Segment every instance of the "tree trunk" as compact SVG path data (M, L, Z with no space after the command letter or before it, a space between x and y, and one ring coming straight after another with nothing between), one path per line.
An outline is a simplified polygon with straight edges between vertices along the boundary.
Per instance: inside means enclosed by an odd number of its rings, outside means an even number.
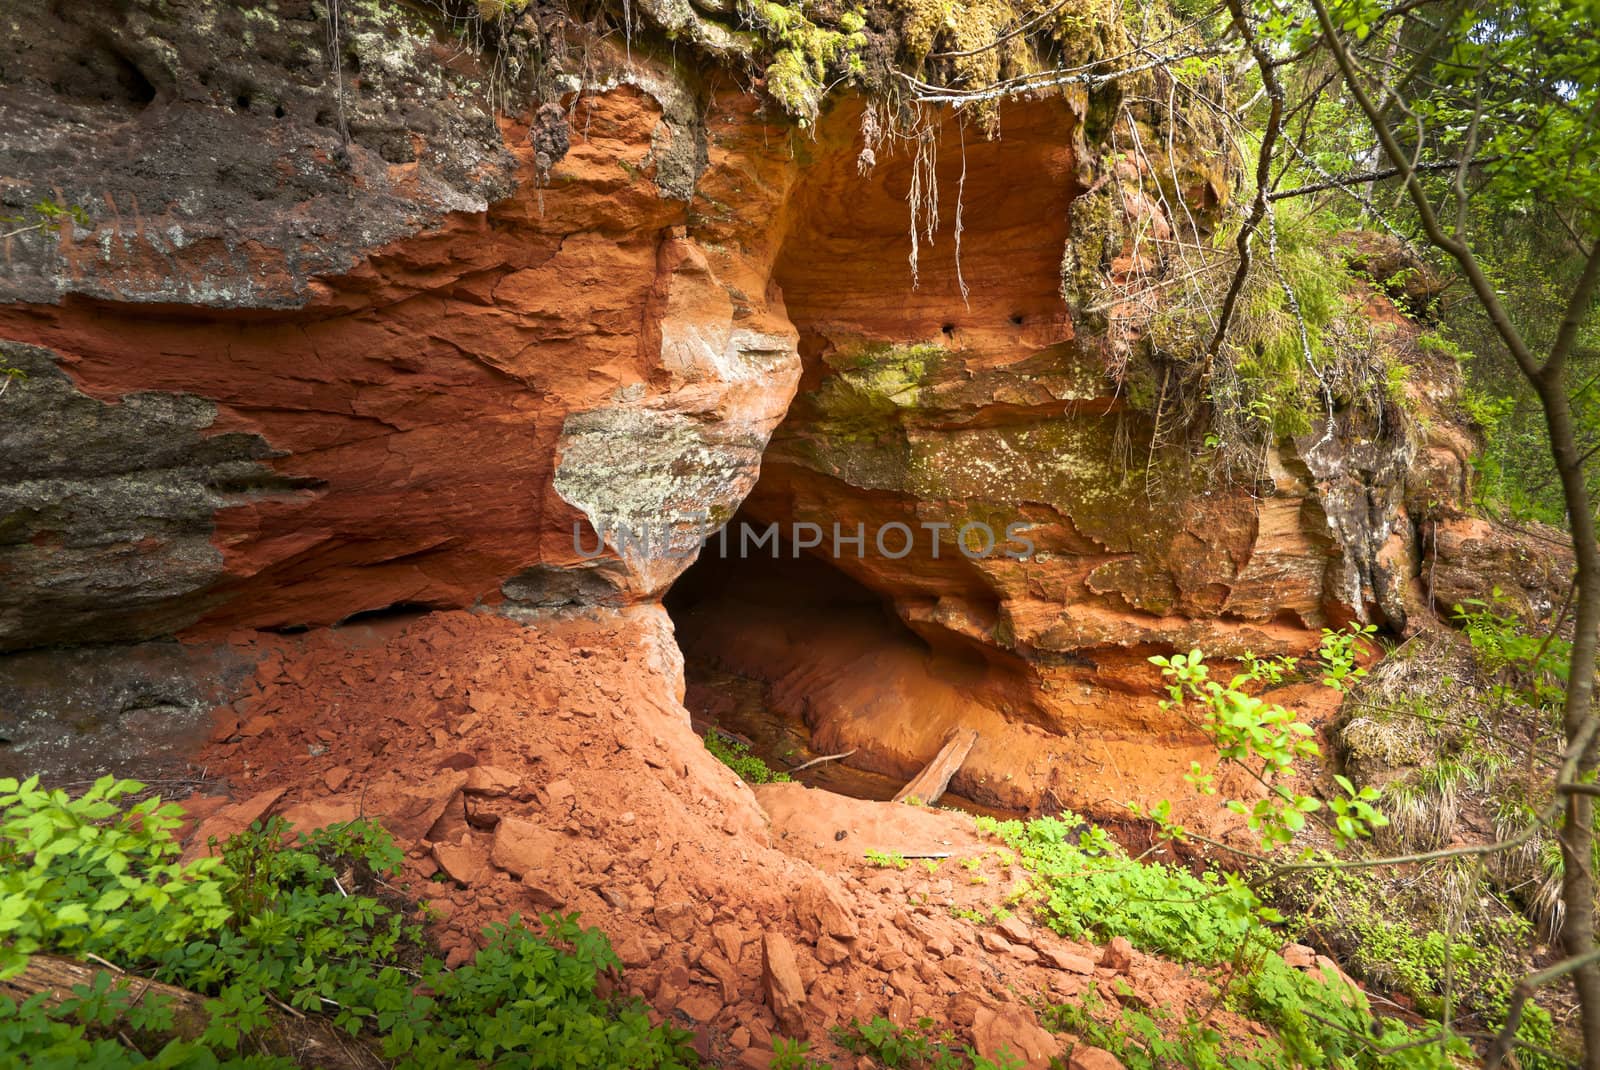
M1534 383L1545 412L1554 461L1561 480L1577 563L1575 628L1563 718L1564 732L1569 744L1579 737L1593 712L1596 647L1600 628L1600 549L1561 366L1557 366ZM1593 797L1573 792L1566 799L1565 820L1559 839L1563 858L1564 946L1569 957L1585 954L1595 948L1596 881L1593 871ZM1600 1070L1600 963L1590 963L1576 970L1574 978L1580 1003L1585 1068ZM1595 764L1593 747L1581 759L1580 770L1586 771Z
M47 993L46 1006L56 1006L71 995L75 985L91 986L100 975L111 976L114 988L130 990L134 1003L156 996L168 1000L173 1017L172 1028L160 1034L140 1033L132 1037L150 1056L169 1040L195 1040L203 1034L210 1020L204 995L143 977L56 956L34 955L20 975L0 981L0 993L19 1003L39 993ZM289 1058L304 1066L333 1070L379 1070L390 1065L372 1049L370 1037L352 1037L326 1017L273 1007L271 1023L241 1041L241 1054L264 1052ZM108 1035L123 1036L123 1029L113 1026Z

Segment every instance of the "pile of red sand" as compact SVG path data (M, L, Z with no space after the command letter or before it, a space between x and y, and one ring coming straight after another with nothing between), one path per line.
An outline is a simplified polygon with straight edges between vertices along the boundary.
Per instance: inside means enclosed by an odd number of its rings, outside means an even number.
M442 612L379 625L315 631L300 636L240 635L233 645L259 662L252 689L218 715L217 729L201 760L232 784L233 803L196 799L191 851L263 814L279 812L305 827L363 815L380 819L407 848L403 883L439 913L433 933L454 962L470 956L484 924L518 914L573 910L609 935L626 967L621 985L697 1036L698 1047L717 1065L765 1067L774 1032L809 1038L819 1055L850 1065L828 1038L828 1027L883 1015L904 1025L926 1016L989 1052L1004 1044L1039 1068L1074 1042L1040 1029L1028 1000L1071 1001L1096 988L1109 1014L1128 1000L1183 1018L1185 1010L1218 1014L1207 979L1115 943L1104 950L1067 941L1018 917L982 927L956 916L957 909L993 912L1025 876L961 814L846 798L795 784L750 789L706 752L681 704L681 663L666 613L655 606L524 623L489 614ZM875 868L863 858L867 850L950 854L937 867ZM1072 1066L1100 1070L1116 1061L1078 1045ZM1224 1013L1223 1030L1252 1027Z

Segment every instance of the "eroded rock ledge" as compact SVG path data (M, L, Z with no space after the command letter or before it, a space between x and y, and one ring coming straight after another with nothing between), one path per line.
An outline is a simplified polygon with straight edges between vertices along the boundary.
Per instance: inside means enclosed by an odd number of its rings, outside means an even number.
M1034 769L992 793L1013 803L1079 796L1083 771L1054 771L1064 734L1090 727L1135 748L1160 735L1185 767L1190 743L1154 713L1144 655L1182 645L1226 651L1304 649L1322 626L1360 617L1402 626L1422 544L1412 517L1438 519L1459 499L1464 437L1344 412L1333 438L1282 443L1262 486L1219 485L1180 438L1153 449L1157 428L1113 387L1081 306L1083 280L1126 273L1131 230L1172 225L1136 170L1108 166L1081 92L1007 105L994 141L949 114L928 117L920 146L863 141L873 122L862 100L843 100L802 132L736 78L652 47L574 37L566 59L518 81L417 13L379 3L348 13L335 76L320 7L286 1L258 10L208 2L180 20L156 0L137 0L105 22L32 3L11 13L0 124L8 212L47 202L73 212L17 227L0 242L0 364L22 370L0 397L0 648L321 626L386 608L500 607L525 614L656 601L691 562L698 538L743 507L760 520L860 523L1023 519L1035 525L1036 559L971 561L962 554L840 561L940 656L978 660L986 683L960 689L937 717L892 710L906 732L879 755L889 767L914 763L944 719L974 717L994 726L971 775ZM1175 179L1203 217L1226 196L1227 177L1180 131ZM617 542L590 559L596 530L666 519L675 539L644 551ZM1425 408L1447 411L1449 371L1420 367L1412 385ZM822 642L793 665L755 666L775 679L829 672ZM883 719L817 726L848 742L890 740ZM1419 455L1438 478L1407 486Z

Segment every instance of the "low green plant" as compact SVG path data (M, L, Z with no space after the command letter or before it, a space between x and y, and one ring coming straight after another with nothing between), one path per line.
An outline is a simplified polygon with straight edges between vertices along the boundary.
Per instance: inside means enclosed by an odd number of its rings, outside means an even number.
M1230 1008L1272 1028L1272 1039L1228 1035L1204 1018L1175 1021L1158 1009L1147 1013L1127 1006L1109 1020L1099 996L1091 989L1078 1004L1042 1008L1041 1021L1052 1029L1074 1033L1085 1043L1108 1050L1130 1070L1167 1070L1176 1066L1198 1070L1295 1070L1327 1067L1342 1070L1444 1070L1471 1052L1458 1037L1445 1048L1426 1031L1374 1016L1363 995L1339 979L1308 974L1290 968L1272 949L1278 942L1258 912L1248 912L1227 900L1249 894L1229 887L1209 895L1197 895L1197 889L1174 887L1185 899L1163 906L1176 907L1178 916L1207 936L1195 942L1174 943L1170 927L1133 926L1125 933L1135 945L1169 954L1178 947L1203 965L1231 961L1238 980L1221 994ZM1051 899L1055 918L1068 908L1075 926L1088 929L1069 895ZM1040 852L1023 850L1025 863ZM1128 861L1128 866L1143 867L1151 864Z
M1024 1062L1008 1051L1002 1050L995 1061L979 1054L971 1046L958 1046L949 1030L935 1033L935 1022L925 1016L910 1026L900 1027L881 1016L865 1023L853 1018L848 1026L835 1027L833 1036L840 1046L853 1053L870 1057L879 1065L896 1070L1019 1070Z
M1374 1017L1364 996L1341 979L1295 970L1276 955L1267 957L1245 980L1240 998L1242 1008L1274 1031L1274 1042L1261 1044L1260 1052L1271 1057L1261 1065L1269 1067L1350 1067L1369 1070L1451 1070L1474 1053L1459 1036L1427 1042L1433 1030L1411 1027L1395 1019Z
M831 1064L810 1057L810 1043L802 1039L784 1037L775 1035L772 1039L772 1057L768 1065L770 1070L831 1070Z
M1090 938L1101 941L1122 935L1141 948L1183 961L1213 962L1230 960L1246 941L1269 939L1257 923L1262 904L1237 876L1210 874L1198 878L1184 869L1132 859L1098 828L1080 833L1083 822L1068 811L1059 816L1025 822L977 818L978 828L995 835L1017 852L1043 896L1036 907L1050 928L1070 938Z
M1265 904L1240 875L1209 873L1198 877L1181 868L1130 858L1099 829L1084 830L1083 820L1072 813L1025 822L978 818L979 829L998 836L1016 852L1034 880L1036 918L1064 936L1099 941L1122 935L1139 949L1203 966L1228 965L1235 980L1222 993L1235 1009L1274 1029L1277 1041L1241 1043L1200 1022L1170 1022L1129 1010L1110 1025L1096 1019L1093 993L1082 1008L1056 1008L1057 1025L1117 1054L1130 1070L1177 1066L1206 1070L1224 1066L1241 1070L1286 1070L1291 1067L1334 1067L1367 1070L1418 1070L1452 1064L1401 1054L1400 1047L1428 1034L1374 1018L1363 996L1340 980L1307 975L1286 966L1276 950L1284 941L1284 913ZM1517 932L1472 928L1448 943L1443 932L1392 923L1372 904L1376 897L1360 875L1318 870L1306 893L1283 907L1296 916L1290 936L1337 925L1358 944L1352 967L1413 997L1424 1011L1441 1012L1446 955L1451 956L1457 1013L1467 1008L1493 1028L1503 1019L1512 985L1520 974L1515 961L1497 949L1526 944L1528 935L1514 919L1503 923ZM1555 1046L1550 1018L1541 1008L1533 1008L1518 1036L1527 1046L1524 1062Z
M37 776L23 782L0 778L0 980L20 973L32 953L46 950L80 957L94 953L108 958L121 948L137 947L146 955L161 954L221 929L233 916L225 897L229 875L219 860L205 859L186 865L179 862L181 850L174 838L182 813L153 797L126 808L117 803L138 788L133 782L102 778L79 798L40 788Z
M741 742L725 738L713 729L704 736L705 748L716 758L731 769L743 780L751 784L786 783L792 780L788 774L775 771L762 759L752 754L748 746Z
M1317 939L1345 949L1346 967L1369 985L1408 996L1422 1012L1437 1018L1448 1009L1452 1017L1496 1032L1504 1021L1514 984L1531 968L1525 950L1535 942L1532 923L1494 899L1479 877L1477 863L1448 858L1425 866L1398 887L1384 883L1376 872L1365 870L1311 870L1291 882L1279 882L1281 904L1293 936ZM1560 1067L1565 1061L1540 1056L1559 1047L1550 1015L1546 1009L1530 1003L1517 1034L1524 1047L1519 1057L1525 1067Z
M0 996L0 1050L29 1051L36 1066L144 1066L149 1049L155 1066L292 1067L292 1060L259 1054L259 1040L280 1014L322 1017L397 1067L417 1069L465 1066L676 1068L697 1065L684 1032L652 1025L641 1003L601 995L599 976L622 966L601 932L580 927L576 915L547 915L535 931L516 919L485 930L486 945L471 962L450 970L433 957L403 898L371 893L396 872L401 854L381 827L362 821L294 835L276 818L222 844L222 857L183 863L174 835L182 810L153 798L125 806L140 784L104 778L78 799L32 780L0 779L0 975L15 978L37 953L115 964L52 1008L41 994L20 1003ZM148 977L206 995L207 1024L195 1039L170 1039L174 1009L158 995L133 994L139 977Z
M908 860L900 853L895 851L885 852L870 849L865 852L864 857L869 864L879 868L893 868L899 870L905 870L909 864Z
M1476 661L1483 672L1494 681L1492 695L1500 702L1520 702L1535 709L1556 709L1564 700L1571 658L1571 643L1559 635L1538 635L1526 628L1513 611L1504 604L1503 592L1496 586L1491 593L1491 600L1467 599L1453 606L1454 616L1471 643Z

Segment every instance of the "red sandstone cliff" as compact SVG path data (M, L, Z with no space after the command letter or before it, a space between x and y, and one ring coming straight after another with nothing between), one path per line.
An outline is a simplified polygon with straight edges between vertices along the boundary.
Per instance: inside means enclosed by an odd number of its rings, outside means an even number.
M1360 618L1404 628L1427 521L1448 514L1463 492L1464 436L1381 408L1348 407L1332 437L1280 441L1254 486L1216 479L1184 437L1165 436L1107 372L1138 323L1087 310L1084 283L1147 269L1134 235L1177 229L1162 182L1194 208L1181 226L1205 228L1229 181L1204 145L1177 140L1168 174L1111 158L1081 90L1004 106L996 138L952 112L918 113L909 138L881 138L886 112L845 98L803 130L732 73L633 42L592 41L573 25L565 61L495 83L485 55L453 47L426 17L382 6L351 14L340 76L330 77L316 10L292 3L267 16L218 5L209 20L171 21L151 4L129 4L107 21L44 10L18 37L0 118L8 164L0 195L20 212L42 198L76 208L77 222L16 228L0 244L0 348L14 376L0 400L0 649L328 625L371 610L501 607L523 614L655 602L693 560L698 538L741 509L761 523L946 525L942 542L898 559L846 556L835 564L885 601L926 647L822 637L791 613L800 641L733 613L707 633L716 655L780 682L819 733L898 773L923 760L952 721L984 725L967 787L1009 803L1082 798L1092 783L1079 733L1133 753L1165 738L1163 762L1185 768L1194 748L1151 704L1147 653L1198 644L1216 652L1306 648L1322 626ZM971 521L1032 524L1033 559L969 558L955 537ZM665 523L670 539L585 556L600 531ZM1418 364L1413 387L1429 411L1449 410L1452 373Z

